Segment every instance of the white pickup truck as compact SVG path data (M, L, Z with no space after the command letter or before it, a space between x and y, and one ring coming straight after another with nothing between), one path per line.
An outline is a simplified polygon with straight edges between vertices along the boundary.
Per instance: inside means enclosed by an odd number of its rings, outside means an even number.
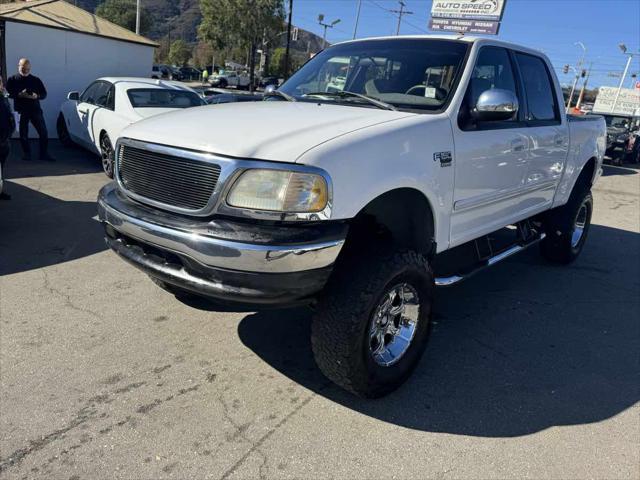
M537 242L546 260L567 265L579 255L588 233L593 206L591 187L600 174L606 139L605 122L599 117L576 118L564 115L562 93L549 60L538 51L488 38L411 36L351 41L332 46L314 57L263 102L200 107L146 119L126 128L117 142L116 181L100 190L98 205L108 245L123 258L152 277L160 286L175 294L189 292L224 302L260 306L302 303L313 305L312 346L319 367L330 380L363 397L379 397L398 387L411 373L427 344L435 288L452 284ZM339 92L325 67L335 58L350 59Z
M228 71L226 72L212 75L209 79L210 84L215 87L224 88L231 87L235 87L239 89L248 88L250 83L250 78L248 74L234 71Z

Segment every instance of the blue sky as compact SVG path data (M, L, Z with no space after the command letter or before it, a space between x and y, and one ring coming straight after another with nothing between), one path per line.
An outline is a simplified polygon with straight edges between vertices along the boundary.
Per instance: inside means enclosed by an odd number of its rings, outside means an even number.
M508 0L498 38L519 43L542 50L551 58L561 82L565 84L573 82L573 74L562 74L563 64L576 64L582 54L582 48L573 44L581 40L587 48L586 65L593 61L593 71L589 84L591 88L604 85L618 86L621 77L613 77L609 74L622 74L626 59L617 46L623 41L631 51L638 53L640 49L640 0ZM338 18L342 21L327 32L327 40L332 43L352 38L356 18L357 0L294 0L293 13L293 24L322 36L322 29L317 22L318 13L324 13L326 23ZM396 34L397 16L388 11L399 7L397 0L363 0L357 37L364 37ZM415 13L403 18L400 34L415 34L428 33L428 23L432 0L405 0L408 10ZM640 56L634 58L629 73L640 73ZM626 77L625 87L630 86L630 78Z

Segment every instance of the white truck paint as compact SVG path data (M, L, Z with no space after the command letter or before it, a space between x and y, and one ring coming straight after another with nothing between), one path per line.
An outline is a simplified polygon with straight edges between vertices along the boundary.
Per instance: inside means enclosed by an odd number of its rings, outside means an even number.
M426 339L433 285L449 285L538 241L546 259L566 264L576 258L585 242L593 206L590 189L601 171L606 131L601 117L578 119L564 115L561 89L548 59L537 51L492 39L466 37L418 36L359 40L331 46L309 62L265 102L205 107L141 121L123 130L119 145L123 153L116 185L106 186L99 196L99 210L111 248L150 275L170 291L184 289L224 301L274 304L320 299L312 330L314 351L320 368L333 381L353 392L367 397L382 395L401 384L416 363ZM200 208L179 206L171 197L160 198L174 181L187 182L193 173L176 174L183 157L207 168L221 167L210 201ZM136 157L126 157L132 148L175 160L166 176L149 171L142 185L157 181L164 186L149 192L153 199L136 189ZM232 193L241 186L254 203L281 198L303 202L327 195L322 210L292 208L277 211L239 205ZM433 277L442 260L463 258L470 251L478 258L449 275ZM128 244L141 244L169 252L161 265ZM296 178L295 196L290 195L291 184L276 184L276 171ZM502 231L518 232L512 242L499 246L493 236ZM336 57L342 67L337 73L344 91L334 92ZM193 183L193 192L200 192L201 183ZM132 199L149 206L141 210Z

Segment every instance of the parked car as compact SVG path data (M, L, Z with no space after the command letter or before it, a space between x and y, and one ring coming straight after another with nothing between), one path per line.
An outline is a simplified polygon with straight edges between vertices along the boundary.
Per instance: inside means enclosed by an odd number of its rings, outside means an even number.
M212 75L208 78L211 85L220 88L235 87L239 89L244 88L248 88L250 83L250 78L248 74L244 72L228 71Z
M123 128L143 118L183 108L204 105L204 100L193 90L181 84L166 81L141 78L113 77L104 77L92 82L81 94L75 90L68 94L68 99L61 107L57 122L57 134L62 143L68 145L75 143L101 155L103 170L109 177L113 177L113 145Z
M171 71L168 66L164 65L152 65L152 71L150 77L153 79L171 79Z
M102 188L97 205L108 245L123 258L152 277L162 288L180 295L187 291L223 302L259 307L298 304L314 304L310 341L317 364L330 380L354 393L368 398L384 395L403 383L417 364L428 341L436 286L450 286L537 243L547 261L566 265L578 257L587 240L593 207L591 187L601 174L607 127L601 117L572 117L564 114L562 92L550 60L539 51L489 38L424 36L365 39L333 45L315 56L264 101L190 110L144 120L125 129L117 142L116 182ZM325 68L336 58L348 58L347 91L326 91L335 83Z
M607 128L607 144L606 155L614 165L621 165L631 151L629 147L633 128L637 126L638 118L631 115L627 115L619 113L615 114L603 113L595 113L593 114L603 116L605 120Z
M272 85L276 87L279 85L279 78L275 76L266 76L261 78L258 84L259 87L263 89L267 88L267 87Z
M182 76L181 80L198 81L200 80L202 75L202 71L193 67L180 67L179 70Z
M221 94L216 93L216 94L205 96L205 100L207 104L221 104L225 103L246 102L252 102L264 100L261 94L236 93L226 92Z

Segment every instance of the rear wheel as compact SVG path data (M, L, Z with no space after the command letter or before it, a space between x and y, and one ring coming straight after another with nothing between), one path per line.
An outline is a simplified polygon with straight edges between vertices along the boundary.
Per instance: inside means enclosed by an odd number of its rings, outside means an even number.
M109 178L114 178L114 150L112 146L111 142L107 134L103 133L100 138L100 149L102 166L105 173Z
M373 398L380 397L398 388L409 376L417 364L426 346L430 325L434 281L431 269L425 257L414 251L397 251L386 254L362 255L356 261L344 260L343 265L339 265L319 304L312 322L312 347L317 364L325 376L343 388L362 397Z
M567 204L563 206L550 211L544 222L547 237L540 243L541 254L549 261L561 264L568 264L574 261L582 251L590 226L593 209L593 198L589 188L577 185Z
M62 113L60 113L57 119L56 128L59 140L64 146L69 147L75 145L71 138L69 134L65 119Z

